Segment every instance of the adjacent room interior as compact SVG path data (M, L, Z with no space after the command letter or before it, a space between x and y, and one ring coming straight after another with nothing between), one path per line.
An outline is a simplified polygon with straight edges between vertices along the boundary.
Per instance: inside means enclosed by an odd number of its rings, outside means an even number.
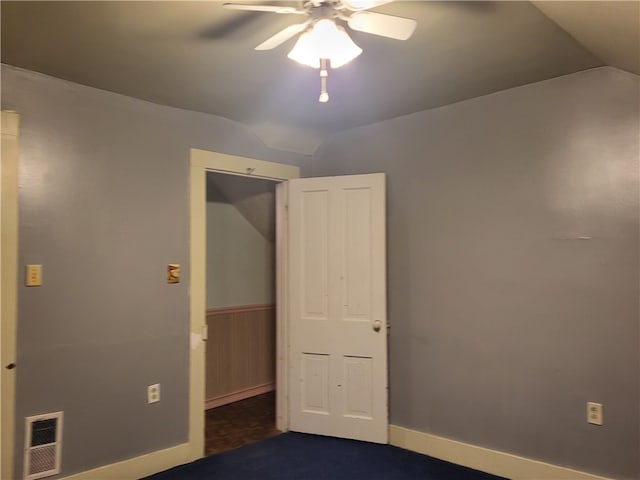
M206 454L213 454L263 439L275 434L275 367L276 363L275 270L275 181L228 174L209 172L207 176L207 315L208 336L206 355Z

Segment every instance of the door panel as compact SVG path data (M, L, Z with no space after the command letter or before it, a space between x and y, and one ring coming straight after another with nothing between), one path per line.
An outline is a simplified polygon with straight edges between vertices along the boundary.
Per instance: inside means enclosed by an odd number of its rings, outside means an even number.
M372 359L364 357L354 357L344 356L345 383L344 388L346 389L345 400L345 416L370 420L373 419L372 384Z
M344 291L343 295L346 301L343 307L342 318L346 321L371 321L372 294L371 275L371 198L369 189L350 189L343 191L342 206L344 213L344 234L341 238L343 255Z
M328 316L327 292L328 242L327 230L328 208L328 195L326 191L312 191L307 193L302 197L301 226L301 240L306 247L302 250L302 268L300 281L302 282L304 304L302 312L305 319L327 320Z
M301 384L303 389L302 394L302 410L305 412L325 415L329 414L329 393L328 389L329 377L329 355L304 353L302 356L302 380Z
M340 177L296 179L289 182L289 277L290 377L290 430L386 443L388 426L385 249L385 179L383 173Z

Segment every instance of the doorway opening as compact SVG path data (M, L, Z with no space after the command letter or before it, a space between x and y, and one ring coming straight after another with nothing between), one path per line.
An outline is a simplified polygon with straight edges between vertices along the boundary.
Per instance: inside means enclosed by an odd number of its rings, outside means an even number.
M288 283L287 266L287 221L286 214L287 192L287 180L300 177L300 168L295 166L191 148L190 153L190 184L189 214L190 218L189 301L190 320L189 389L189 460L195 460L205 455L205 439L206 361L205 356L208 336L206 322L207 247L206 188L208 171L246 177L276 180L276 186L276 263L277 305L287 306L287 287ZM279 431L288 431L289 415L287 370L288 360L288 319L287 308L278 308L276 312L276 425Z
M206 175L206 295L208 339L205 357L206 382L205 387L205 455L218 453L261 440L277 434L275 393L276 381L276 365L275 224L275 186L278 181L209 171Z

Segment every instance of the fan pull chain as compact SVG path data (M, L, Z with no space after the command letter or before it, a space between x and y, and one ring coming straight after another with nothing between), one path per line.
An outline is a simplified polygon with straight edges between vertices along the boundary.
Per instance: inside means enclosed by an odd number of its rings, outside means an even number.
M329 101L329 96L327 90L326 85L328 74L327 66L326 64L327 60L323 58L320 59L321 65L320 73L321 85L321 92L319 98L319 103L325 103Z

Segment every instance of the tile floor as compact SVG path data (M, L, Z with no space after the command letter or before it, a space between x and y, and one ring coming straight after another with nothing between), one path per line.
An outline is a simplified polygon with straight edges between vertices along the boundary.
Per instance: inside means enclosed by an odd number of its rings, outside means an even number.
M205 417L205 436L206 454L209 455L237 448L244 445L262 440L280 433L275 427L275 391L223 406L208 410Z

